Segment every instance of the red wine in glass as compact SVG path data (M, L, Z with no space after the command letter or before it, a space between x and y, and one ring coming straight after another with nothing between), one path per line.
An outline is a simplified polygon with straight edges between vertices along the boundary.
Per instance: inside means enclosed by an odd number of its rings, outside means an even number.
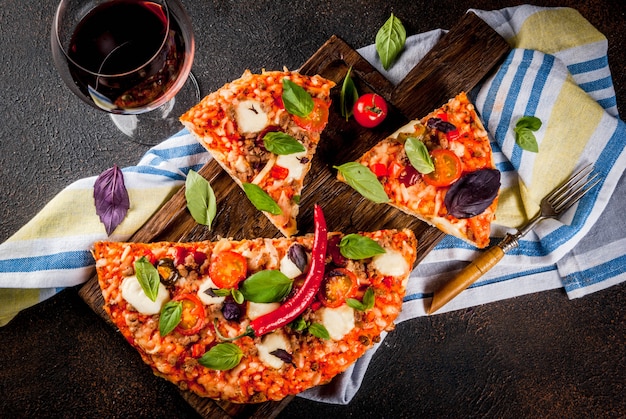
M76 94L91 105L111 113L119 128L115 115L138 115L174 103L173 98L191 75L190 70L193 57L194 45L190 22L178 0L62 0L57 11L52 36L53 57L63 79ZM184 106L191 106L199 100L199 91L193 79L195 91L192 99ZM151 121L162 123L163 115L159 115ZM169 121L176 130L182 127L177 122ZM177 119L180 110L170 119ZM136 124L137 116L130 120Z

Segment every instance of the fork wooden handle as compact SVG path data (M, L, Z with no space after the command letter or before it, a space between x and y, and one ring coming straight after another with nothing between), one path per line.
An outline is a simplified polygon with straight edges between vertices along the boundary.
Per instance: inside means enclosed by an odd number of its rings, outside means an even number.
M431 304L426 314L431 314L438 310L480 278L484 274L496 265L503 257L505 253L503 249L499 246L493 246L468 265L455 277L434 293Z

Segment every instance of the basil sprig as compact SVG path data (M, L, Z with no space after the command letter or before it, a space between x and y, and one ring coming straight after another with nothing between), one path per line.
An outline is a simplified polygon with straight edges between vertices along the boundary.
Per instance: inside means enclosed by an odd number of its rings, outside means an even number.
M210 369L217 370L229 370L239 365L243 356L243 352L236 344L228 342L220 343L214 346L201 357L198 359L198 363Z
M135 263L135 273L143 291L150 300L154 302L157 298L160 281L159 275L157 270L151 262L144 256L141 256Z
M239 289L245 299L246 300L257 303L267 303L278 302L285 298L291 290L293 281L290 279L279 270L263 270L252 275L241 283Z
M216 215L217 210L216 199L214 192L208 181L203 177L193 170L190 170L187 176L185 184L185 196L188 209L196 222L203 225L207 225L210 230L212 222Z
M319 338L327 340L330 339L330 335L328 331L325 326L319 323L312 323L308 328L308 332L312 335Z
M236 303L241 304L244 302L244 297L240 290L233 288L224 288L220 289L210 289L212 294L217 297L225 297L230 295Z
M161 311L159 321L159 331L161 336L163 337L173 331L180 322L182 317L183 305L181 301L168 301L164 306Z
M434 169L434 164L426 146L422 141L414 137L408 137L405 142L404 149L411 164L417 171L423 174L431 173Z
M339 246L340 253L346 258L356 260L366 259L379 254L383 254L386 252L384 248L379 245L374 239L357 234L348 234L341 239Z
M257 209L261 211L265 211L270 213L274 215L278 215L282 214L282 210L278 205L262 188L255 184L249 183L243 183L243 188L246 195L255 207Z
M532 116L523 116L518 120L514 129L516 143L523 149L528 151L538 153L538 144L535 136L533 132L539 130L543 124L539 118Z
M285 108L290 114L302 117L306 117L311 113L314 108L314 103L310 94L303 88L297 84L286 78L282 78L282 83L283 87L282 100Z
M406 40L406 31L401 21L392 13L388 20L382 26L377 33L375 43L375 47L384 69L388 70L391 66L393 62L404 47Z
M283 132L268 132L263 138L264 145L267 150L278 155L287 155L306 151L305 147L301 143L291 136Z
M353 108L356 101L358 100L359 96L357 89L351 77L352 66L350 67L347 72L343 82L341 91L340 96L340 108L341 114L347 121L353 113Z
M384 203L389 202L389 198L386 193L382 185L376 176L368 167L356 162L349 162L339 166L333 166L344 178L346 183L366 198L376 203Z
M374 307L375 300L375 296L374 291L370 286L365 292L363 296L362 301L356 300L358 299L350 298L346 299L346 304L350 307L356 310L361 311L366 311Z

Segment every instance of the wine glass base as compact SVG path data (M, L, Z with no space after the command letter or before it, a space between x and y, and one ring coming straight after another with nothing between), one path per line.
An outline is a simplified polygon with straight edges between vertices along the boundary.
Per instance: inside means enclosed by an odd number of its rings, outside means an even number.
M152 146L161 142L180 131L183 127L179 120L180 116L200 101L201 97L199 86L196 79L190 72L184 85L178 93L169 101L160 107L149 112L135 115L110 114L111 119L120 132L132 141L139 144Z

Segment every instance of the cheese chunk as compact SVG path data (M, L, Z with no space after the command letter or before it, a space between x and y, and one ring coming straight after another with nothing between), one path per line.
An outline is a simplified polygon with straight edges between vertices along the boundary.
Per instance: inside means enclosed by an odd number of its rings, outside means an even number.
M303 273L288 256L287 254L280 260L280 271L286 276L291 279L293 279L297 277Z
M372 261L373 266L381 273L388 276L401 276L406 274L409 268L407 262L399 252L387 249L386 253L375 256Z
M321 310L321 317L322 323L329 333L332 340L340 340L355 327L355 322L354 309L345 304L336 308L330 308L326 307Z
M133 275L125 278L120 287L122 297L129 303L139 312L143 314L150 315L156 314L160 312L162 307L170 298L169 290L161 283L159 283L158 291L156 300L152 301L145 293L142 288L137 277Z
M279 155L276 162L276 165L289 169L289 173L286 179L287 183L288 182L294 179L300 179L302 176L306 165L301 162L301 159L306 156L307 152L306 151L302 152L285 155Z
M262 303L248 302L247 311L247 315L251 321L261 316L271 312L277 309L281 305L277 302L269 303Z
M205 292L209 289L216 289L218 288L208 276L200 285L197 294L198 298L202 301L203 304L208 305L221 304L225 301L225 297L214 297Z
M239 130L243 133L253 133L262 131L268 124L268 116L262 109L262 105L260 102L253 100L244 100L237 105L236 110L236 119Z
M284 361L270 353L280 348L288 352L289 344L282 332L276 331L263 337L261 343L256 344L259 358L263 363L271 367L278 369L284 365Z

